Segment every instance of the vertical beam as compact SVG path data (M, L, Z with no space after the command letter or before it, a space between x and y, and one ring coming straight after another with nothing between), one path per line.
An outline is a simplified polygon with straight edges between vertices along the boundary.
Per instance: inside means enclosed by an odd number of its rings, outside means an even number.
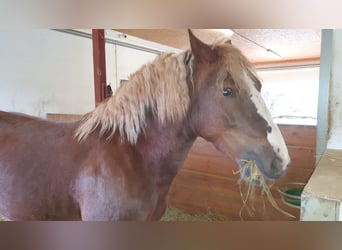
M94 75L95 102L96 106L103 101L106 97L106 72L105 49L105 37L104 30L102 29L93 29L92 32L93 55Z
M332 54L332 50L333 30L329 29L322 30L321 52L320 61L319 89L318 103L317 124L316 151L316 164L318 163L326 149L327 145L327 141L329 126L329 100L330 90L331 72Z

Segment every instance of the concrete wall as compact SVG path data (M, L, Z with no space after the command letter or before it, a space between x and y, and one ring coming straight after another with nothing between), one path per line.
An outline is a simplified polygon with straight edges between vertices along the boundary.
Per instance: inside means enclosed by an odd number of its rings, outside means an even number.
M322 31L321 51L320 60L319 85L318 105L317 120L316 152L316 164L317 164L326 150L328 134L329 100L330 78L331 74L332 42L333 30L327 29Z
M330 119L329 134L327 148L332 149L342 149L342 30L333 30L332 49L332 57L331 78L330 85L329 108L329 115Z
M317 130L318 128L317 142L320 146L318 148L323 155L319 160L315 170L309 181L305 187L301 197L301 213L300 218L304 221L342 221L342 147L342 69L342 30L328 30L323 32L321 65L320 92L318 119Z

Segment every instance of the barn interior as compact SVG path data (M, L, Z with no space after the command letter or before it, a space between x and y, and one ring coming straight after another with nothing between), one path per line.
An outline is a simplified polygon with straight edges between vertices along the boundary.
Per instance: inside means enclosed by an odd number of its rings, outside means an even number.
M270 189L275 201L281 209L295 216L291 217L274 208L266 196L257 190L254 202L249 208L244 207L239 174L236 174L237 164L224 156L213 145L201 138L196 140L181 170L172 184L168 197L168 208L176 208L191 215L211 213L230 221L251 220L275 221L328 219L341 220L339 203L333 194L328 202L320 200L317 204L317 195L324 196L316 187L322 185L312 178L320 179L321 174L328 175L326 172L315 174L321 159L329 149L338 150L342 148L339 139L341 122L336 113L340 98L334 90L341 88L338 81L341 77L336 70L342 57L342 52L332 60L331 51L340 49L332 39L333 35L337 41L342 40L342 31L312 29L194 29L193 33L206 43L213 43L224 35L229 37L233 45L239 48L254 65L263 83L262 94L285 139L291 158L286 174L280 179L271 183ZM75 120L93 109L97 102L94 83L92 30L67 30L1 31L0 36L2 40L1 53L6 60L0 60L1 67L5 69L0 82L0 106L2 110L21 112L57 121ZM190 48L186 29L114 29L105 31L105 55L106 85L110 85L114 92L129 76L143 64L152 60L157 55L164 52L179 52ZM278 188L292 184L301 184L305 187L303 196L298 198L303 204L293 204L285 200ZM339 167L341 163L338 151L329 152L335 165ZM321 209L323 205L325 210L316 218L310 212L313 207ZM328 165L331 161L329 157L322 163ZM325 216L332 206L334 210ZM20 74L13 74L15 68Z

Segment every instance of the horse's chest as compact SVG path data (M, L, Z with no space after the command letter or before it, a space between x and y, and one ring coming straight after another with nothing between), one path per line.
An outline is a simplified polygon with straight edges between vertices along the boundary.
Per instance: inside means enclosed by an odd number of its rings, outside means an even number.
M114 177L112 176L102 176L82 175L75 184L75 196L79 203L81 211L82 219L101 220L141 220L148 219L152 210L154 210L159 197L158 192L154 192L151 183L145 182L137 179L135 181L131 181L121 176Z

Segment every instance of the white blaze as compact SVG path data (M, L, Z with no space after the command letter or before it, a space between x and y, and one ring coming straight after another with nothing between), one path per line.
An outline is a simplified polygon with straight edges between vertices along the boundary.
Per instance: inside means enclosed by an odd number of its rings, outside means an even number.
M288 153L287 147L279 129L279 127L275 124L271 115L261 95L257 90L253 81L245 74L245 79L247 84L250 89L251 100L255 105L258 114L265 119L268 124L272 129L272 131L267 133L267 139L271 146L272 145L274 151L277 155L283 162L283 168L285 169L290 162L290 157Z

